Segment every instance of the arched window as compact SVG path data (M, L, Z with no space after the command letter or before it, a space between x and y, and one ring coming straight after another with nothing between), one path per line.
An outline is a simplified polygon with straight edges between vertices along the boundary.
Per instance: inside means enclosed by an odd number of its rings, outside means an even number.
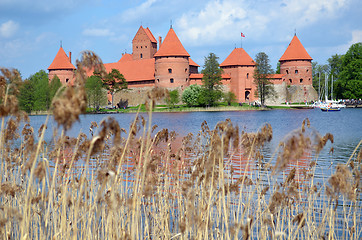
M170 80L170 83L174 83L174 79L172 77Z
M141 60L143 58L143 54L141 52L140 56Z
M249 74L249 73L247 73L246 77L248 80Z
M168 73L172 73L172 69L170 67L168 70Z
M303 79L301 77L300 82L301 83L303 83Z

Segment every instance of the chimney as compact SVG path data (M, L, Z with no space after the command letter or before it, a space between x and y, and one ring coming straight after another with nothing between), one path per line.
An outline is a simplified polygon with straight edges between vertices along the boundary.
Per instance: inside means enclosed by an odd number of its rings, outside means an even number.
M162 37L160 35L159 37L159 49L161 47L162 41Z
M69 52L69 60L71 64L71 52Z

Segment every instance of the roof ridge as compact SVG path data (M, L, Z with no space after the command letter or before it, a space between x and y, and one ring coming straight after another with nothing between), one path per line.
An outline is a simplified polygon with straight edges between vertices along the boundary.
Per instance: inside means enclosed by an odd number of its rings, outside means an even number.
M279 60L279 61L296 60L312 60L311 56L308 53L296 35L294 35L286 50L282 56Z
M157 40L156 39L148 27L145 29L145 28L143 29L147 32L146 33L150 39L152 41L150 42L157 43Z
M74 70L76 69L72 63L62 47L61 46L53 61L49 67L48 66L48 70L52 70L67 69Z
M228 56L220 65L220 67L227 66L254 66L255 64L254 60L250 57L248 53L242 48L235 48Z
M181 42L173 29L171 27L159 49L154 56L156 57L171 56L181 56L190 57L189 53L186 51Z

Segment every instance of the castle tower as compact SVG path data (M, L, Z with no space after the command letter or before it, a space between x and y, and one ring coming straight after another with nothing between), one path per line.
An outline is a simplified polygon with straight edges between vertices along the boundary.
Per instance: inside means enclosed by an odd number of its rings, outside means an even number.
M49 75L48 73L49 81L50 81L54 78L55 74L59 78L62 84L68 84L73 85L74 78L75 76L74 72L76 69L72 63L71 62L71 52L69 52L69 58L66 54L63 48L61 46L53 61L49 67L48 66Z
M155 86L170 88L183 87L189 85L189 58L190 56L181 43L176 34L174 30L171 27L159 49L154 56L155 58Z
M236 96L238 102L250 102L255 100L255 94L256 88L254 82L253 76L255 67L255 63L253 59L249 56L243 48L235 48L230 54L220 65L224 72L230 76L230 89Z
M282 56L279 60L280 64L280 73L285 75L283 77L283 82L289 85L312 85L312 65L311 63L312 59L303 46L295 34L288 47Z
M153 58L154 55L157 51L157 42L155 38L148 27L144 29L141 25L140 27L132 41L133 49L133 55L132 53L133 60L144 59L148 59Z

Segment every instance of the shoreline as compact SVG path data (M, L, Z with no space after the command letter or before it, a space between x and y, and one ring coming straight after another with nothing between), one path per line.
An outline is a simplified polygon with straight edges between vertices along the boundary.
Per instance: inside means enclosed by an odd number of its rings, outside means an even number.
M281 109L291 109L295 110L308 109L312 109L312 107L308 105L301 104L291 105L283 105L269 105L263 108L259 107L247 106L225 106L202 108L204 107L186 108L181 109L179 108L157 107L151 112L158 113L163 113L161 112L170 113L175 113L198 112L211 112L234 111L267 111ZM133 113L137 113L138 109L116 109L113 111L96 111L98 112L89 111L83 114L112 114ZM52 115L52 111L38 111L34 112L28 113L29 116ZM147 110L141 109L140 112L148 112Z

